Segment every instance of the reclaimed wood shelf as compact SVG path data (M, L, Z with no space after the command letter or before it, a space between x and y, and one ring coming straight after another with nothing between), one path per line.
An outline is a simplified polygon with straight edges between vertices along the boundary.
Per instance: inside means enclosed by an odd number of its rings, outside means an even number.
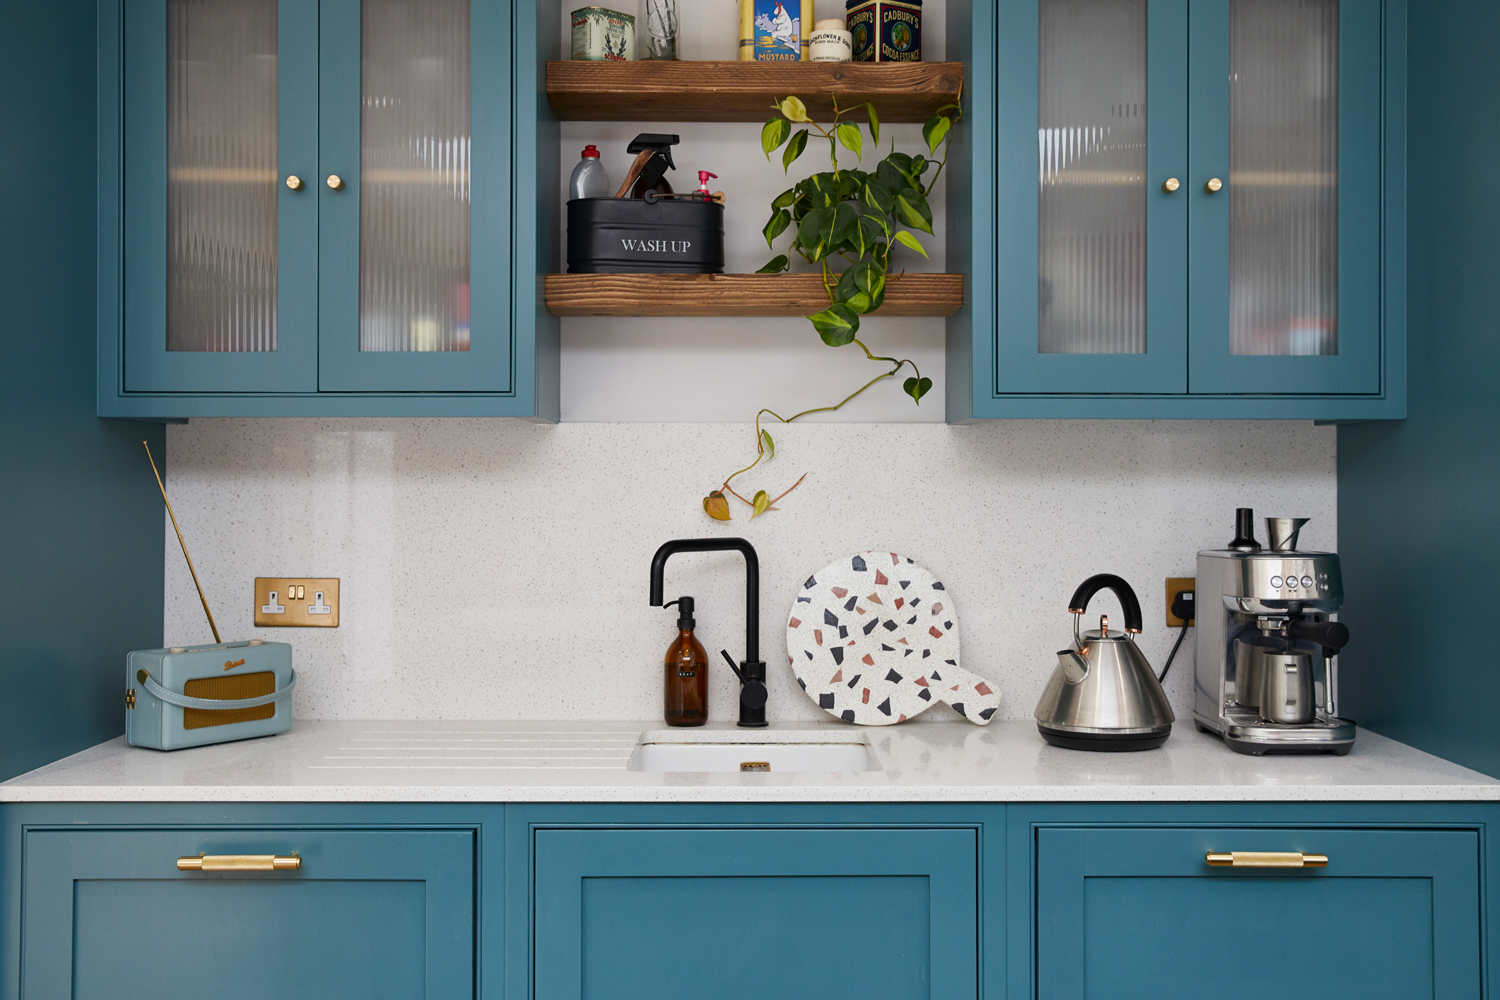
M549 61L546 65L546 94L559 121L596 121L763 122L770 116L773 102L792 94L803 99L813 119L825 123L832 119L832 94L847 109L872 99L882 122L925 122L941 107L957 101L963 78L963 63L850 63L703 61ZM864 121L862 108L848 120Z
M769 317L810 315L827 307L828 299L819 274L629 274L548 274L545 279L545 304L549 311L558 316L742 316ZM908 273L888 276L883 306L871 316L952 316L962 305L964 275L953 273Z

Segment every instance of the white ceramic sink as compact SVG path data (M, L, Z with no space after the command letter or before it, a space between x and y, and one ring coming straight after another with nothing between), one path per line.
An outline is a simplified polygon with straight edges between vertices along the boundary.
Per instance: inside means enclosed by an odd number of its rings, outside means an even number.
M881 765L868 746L858 738L849 738L839 742L793 742L791 737L784 741L709 742L705 741L681 742L655 741L643 736L627 764L629 770L647 772L849 772L882 770Z

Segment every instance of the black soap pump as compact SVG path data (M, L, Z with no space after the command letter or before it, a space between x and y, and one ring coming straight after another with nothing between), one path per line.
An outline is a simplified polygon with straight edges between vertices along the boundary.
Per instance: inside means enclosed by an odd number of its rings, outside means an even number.
M667 725L684 727L701 726L707 721L707 673L708 659L705 649L695 636L694 597L684 596L663 606L679 605L678 636L668 648L664 662L664 718Z

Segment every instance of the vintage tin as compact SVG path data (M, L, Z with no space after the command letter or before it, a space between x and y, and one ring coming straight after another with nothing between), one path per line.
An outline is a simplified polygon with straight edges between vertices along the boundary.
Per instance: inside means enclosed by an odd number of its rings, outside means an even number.
M632 59L634 50L635 20L634 16L597 6L576 9L571 15L571 59L594 61L628 61Z
M724 269L724 207L718 203L684 199L665 199L651 202L641 199L590 199L571 199L567 204L567 271L571 273L722 273Z
M740 0L739 61L806 61L809 57L809 39L813 25L813 0Z
M853 60L880 62L921 61L921 0L846 0L848 28L853 36Z
M296 681L290 644L252 640L209 645L133 651L127 655L126 698L126 734L129 745L166 750L265 736L287 731L291 724L291 693Z

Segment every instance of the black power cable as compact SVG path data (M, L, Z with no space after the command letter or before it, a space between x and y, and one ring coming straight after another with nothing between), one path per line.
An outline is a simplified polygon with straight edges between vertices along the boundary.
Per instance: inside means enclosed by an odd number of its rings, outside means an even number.
M1170 653L1163 670L1158 678L1158 682L1163 682L1168 673L1189 628L1195 620L1195 591L1179 591L1172 600L1171 614L1185 622L1180 628L1179 635Z

